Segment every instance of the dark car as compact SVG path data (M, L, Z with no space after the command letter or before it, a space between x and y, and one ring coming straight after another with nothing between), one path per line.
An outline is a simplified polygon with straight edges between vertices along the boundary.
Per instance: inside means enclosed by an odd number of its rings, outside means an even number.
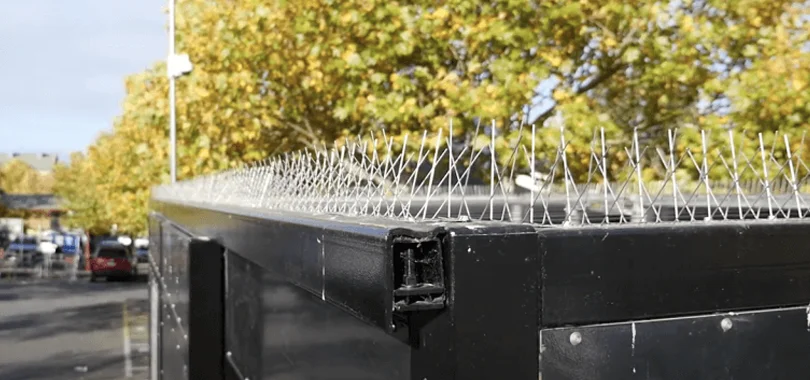
M149 273L150 264L149 263L149 250L148 246L135 248L136 255L137 267L137 273L144 275Z
M133 279L138 275L135 256L132 251L131 247L116 242L108 241L104 241L98 245L90 260L90 270L91 272L90 281L95 281L101 278L118 278Z
M137 262L140 263L148 263L149 261L149 248L147 247L138 247L137 249L136 247L136 252Z

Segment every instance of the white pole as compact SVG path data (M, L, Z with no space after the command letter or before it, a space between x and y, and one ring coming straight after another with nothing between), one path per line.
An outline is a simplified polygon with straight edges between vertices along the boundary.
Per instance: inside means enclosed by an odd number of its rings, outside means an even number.
M170 174L171 182L175 183L177 178L176 173L176 111L175 78L174 73L169 72L169 96L170 118ZM172 59L175 53L175 0L169 0L169 59Z

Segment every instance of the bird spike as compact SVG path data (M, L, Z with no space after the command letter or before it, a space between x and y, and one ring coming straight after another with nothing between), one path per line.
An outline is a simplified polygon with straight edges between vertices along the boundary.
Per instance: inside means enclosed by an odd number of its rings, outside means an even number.
M810 169L804 161L804 136L758 134L756 139L745 140L728 130L727 138L713 139L703 130L695 140L680 136L671 129L660 139L644 143L638 129L625 139L611 139L604 127L594 131L592 144L573 148L564 128L534 127L527 133L523 126L503 126L500 132L493 120L490 130L466 130L450 124L446 138L441 129L434 133L423 130L419 146L409 146L407 136L384 134L379 142L375 134L346 141L334 146L287 153L227 171L153 188L153 199L172 203L240 207L298 213L374 217L411 221L440 220L473 220L536 224L561 227L589 224L630 224L790 218L804 218L808 211ZM509 141L508 150L499 151L500 138ZM540 138L559 132L559 138L550 138ZM460 130L465 138L454 140ZM474 144L484 136L486 144ZM520 136L510 142L507 137ZM585 168L583 157L589 158Z

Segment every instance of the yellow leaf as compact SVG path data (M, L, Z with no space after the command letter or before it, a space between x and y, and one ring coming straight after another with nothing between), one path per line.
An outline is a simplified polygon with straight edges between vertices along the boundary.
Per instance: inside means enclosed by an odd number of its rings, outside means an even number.
M791 85L795 91L800 91L804 89L807 84L805 80L802 79L797 76L798 77L794 77L791 81Z
M560 66L562 62L562 58L558 54L554 53L547 53L549 54L544 54L543 56L551 65L555 67L559 67Z
M694 26L692 18L688 16L687 16L683 18L683 19L681 27L682 30L687 33L691 32L694 30Z
M552 98L556 101L560 102L569 98L570 94L566 91L559 89L555 89L552 95Z

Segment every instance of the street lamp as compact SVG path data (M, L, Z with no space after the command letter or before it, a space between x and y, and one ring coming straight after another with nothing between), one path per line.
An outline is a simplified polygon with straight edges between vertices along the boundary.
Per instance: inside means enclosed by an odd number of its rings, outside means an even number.
M169 0L169 50L167 60L167 74L169 78L170 134L170 172L171 182L175 183L177 178L176 171L176 91L175 82L176 78L190 72L193 67L187 54L181 54L179 55L175 53L175 16L176 0Z

